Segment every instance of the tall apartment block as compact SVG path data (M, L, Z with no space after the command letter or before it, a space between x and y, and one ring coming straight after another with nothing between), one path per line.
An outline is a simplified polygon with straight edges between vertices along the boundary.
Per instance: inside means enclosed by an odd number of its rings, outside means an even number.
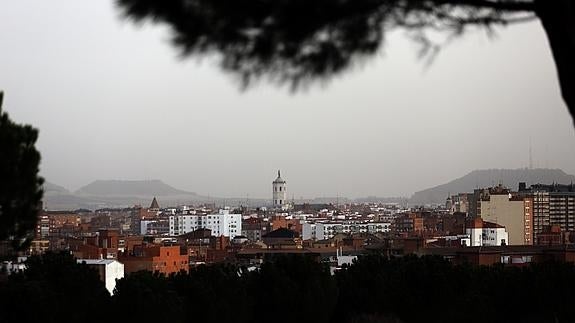
M552 184L548 185L542 184L537 184L526 187L526 183L520 183L518 193L532 204L533 230L537 244L537 234L542 233L547 227L554 226L559 227L562 232L571 232L575 231L575 185L572 183L567 185L561 184Z

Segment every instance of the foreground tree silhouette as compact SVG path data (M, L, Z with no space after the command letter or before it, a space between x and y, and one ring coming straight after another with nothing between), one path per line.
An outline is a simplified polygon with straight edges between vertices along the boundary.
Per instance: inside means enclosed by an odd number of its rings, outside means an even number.
M192 268L189 273L182 272L166 276L162 274L142 271L130 274L117 282L115 293L112 299L117 315L118 321L151 322L203 322L207 323L228 322L242 323L277 322L322 322L329 323L337 300L337 286L327 267L310 257L280 255L263 264L260 269L253 271L231 264L219 264Z
M407 255L400 258L389 258L383 255L370 255L360 257L352 266L337 272L335 277L339 291L338 303L335 309L333 323L361 322L400 322L404 323L419 322L469 322L473 323L492 322L526 322L533 323L550 322L572 322L575 315L575 308L571 305L575 294L575 267L573 263L559 262L535 263L522 267L498 265L488 266L479 266L467 264L455 265L439 256L423 256Z
M126 17L139 21L149 20L167 24L172 28L174 44L180 49L183 56L220 54L222 68L241 77L246 87L252 81L264 76L273 81L291 84L294 88L317 79L327 79L353 66L355 62L374 54L383 44L385 32L398 28L405 28L421 46L421 54L432 54L437 51L438 45L432 42L428 32L443 33L448 38L461 35L471 26L479 26L490 30L493 26L540 19L548 37L558 72L563 97L573 117L575 110L575 6L572 0L331 0L184 0L162 1L138 0L117 0L117 4Z
M34 145L38 137L38 131L30 126L16 124L11 121L6 113L1 112L3 93L0 91L0 240L11 239L13 247L17 249L23 247L32 239L37 219L39 208L43 193L42 188L43 179L38 176L40 156Z
M48 252L43 255L30 257L26 263L27 269L22 272L10 275L6 281L0 279L0 322L43 322L47 323L66 322L100 322L109 321L109 309L112 305L109 293L100 279L97 271L84 264L78 264L73 256L65 252L56 253Z
M575 296L575 267L573 263L559 262L534 263L527 266L478 266L467 264L454 264L438 256L422 256L388 257L382 254L361 255L354 264L338 271L333 277L325 265L303 255L273 257L255 271L229 264L202 266L170 276L143 271L130 274L117 282L115 293L111 298L95 270L84 264L78 264L70 254L49 252L45 255L29 258L27 270L0 279L0 322L11 322L246 322L255 323L262 322L391 323L432 322L520 322L539 323L572 322L575 315L575 308L572 304Z

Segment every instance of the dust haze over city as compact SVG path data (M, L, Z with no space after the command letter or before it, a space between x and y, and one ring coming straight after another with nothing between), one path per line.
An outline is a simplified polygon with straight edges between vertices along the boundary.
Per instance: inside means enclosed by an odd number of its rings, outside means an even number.
M0 14L1 70L0 86L6 93L4 108L14 120L34 125L41 131L37 145L42 155L41 176L72 191L99 179L139 180L159 179L177 188L207 196L270 198L270 184L279 168L288 181L290 198L388 196L410 196L413 192L450 181L476 169L529 167L533 167L561 169L569 174L575 174L575 138L572 120L561 98L554 64L543 29L538 21L498 28L492 38L480 29L447 43L429 65L417 56L417 46L400 31L389 34L381 51L331 80L315 83L294 93L289 87L270 84L264 80L244 90L237 78L219 69L216 56L181 58L169 40L169 27L144 22L137 25L122 17L112 1L88 3L64 0L47 3L43 1L4 1Z
M575 3L570 0L201 0L0 1L0 322L134 322L273 323L574 322L575 312L575 63Z

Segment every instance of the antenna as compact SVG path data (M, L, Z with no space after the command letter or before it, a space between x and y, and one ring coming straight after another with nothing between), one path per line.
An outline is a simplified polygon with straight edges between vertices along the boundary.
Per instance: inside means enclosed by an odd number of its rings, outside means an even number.
M547 144L545 147L545 168L549 168L549 147Z
M533 169L533 165L532 152L532 146L531 135L529 138L529 168L530 170Z

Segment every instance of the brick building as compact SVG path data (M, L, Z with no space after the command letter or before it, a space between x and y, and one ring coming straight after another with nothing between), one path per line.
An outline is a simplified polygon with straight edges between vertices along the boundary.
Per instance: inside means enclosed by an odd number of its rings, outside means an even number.
M118 255L119 239L119 234L118 230L112 229L107 229L103 230L99 230L97 234L92 236L86 237L82 239L69 239L68 244L75 257L86 259L117 259Z
M182 253L179 245L169 246L143 244L135 246L131 252L122 254L119 256L119 261L124 264L124 269L126 274L142 270L146 270L155 272L159 272L167 275L172 273L176 273L182 271L188 272L189 268L188 259L188 255L184 252Z
M546 185L542 184L538 184L527 187L525 183L519 183L519 194L524 197L531 199L531 207L533 222L533 233L535 238L549 226L558 226L562 232L575 232L575 185L571 184L567 185L557 184ZM540 242L534 241L535 245Z
M394 224L394 228L395 232L402 233L412 234L416 235L422 233L424 229L424 223L423 218L415 213L411 213L409 214L405 214L396 218Z

